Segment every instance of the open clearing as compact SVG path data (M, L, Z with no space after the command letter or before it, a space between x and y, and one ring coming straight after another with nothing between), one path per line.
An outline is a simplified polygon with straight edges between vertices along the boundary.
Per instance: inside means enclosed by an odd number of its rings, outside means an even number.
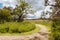
M38 27L40 27L40 31L36 33L30 35L18 36L0 36L0 40L48 40L49 38L48 33L49 35L49 31L45 26L38 24L34 24Z

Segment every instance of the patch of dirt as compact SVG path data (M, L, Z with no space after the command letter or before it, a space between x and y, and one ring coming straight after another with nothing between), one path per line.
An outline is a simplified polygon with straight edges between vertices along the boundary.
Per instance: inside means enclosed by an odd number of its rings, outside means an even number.
M21 36L0 36L0 40L49 40L49 35L48 37L49 31L45 26L39 24L35 24L38 28L39 26L41 30L38 32L31 35Z

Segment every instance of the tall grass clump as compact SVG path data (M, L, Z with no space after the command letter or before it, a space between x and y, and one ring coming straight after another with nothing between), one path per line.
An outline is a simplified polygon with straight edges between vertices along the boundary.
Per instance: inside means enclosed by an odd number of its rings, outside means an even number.
M0 24L0 33L18 33L27 32L35 29L35 25L29 22L5 22L4 24Z

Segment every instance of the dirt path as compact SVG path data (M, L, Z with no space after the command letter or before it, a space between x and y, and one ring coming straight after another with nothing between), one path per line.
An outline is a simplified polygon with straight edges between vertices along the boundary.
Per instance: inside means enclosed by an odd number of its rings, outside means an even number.
M41 37L39 38L42 40L49 40L49 35L48 37L49 31L46 27L42 25L37 24L35 25L41 28L40 32L37 33L39 33Z
M38 32L31 35L23 36L0 36L0 40L48 40L49 38L48 34L49 34L48 30L45 26L37 24L35 24L38 28L39 26L41 30Z

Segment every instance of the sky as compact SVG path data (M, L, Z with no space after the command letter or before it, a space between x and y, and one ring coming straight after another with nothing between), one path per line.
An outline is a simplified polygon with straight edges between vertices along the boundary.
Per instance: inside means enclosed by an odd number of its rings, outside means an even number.
M17 3L17 1L15 0L0 0L0 8L3 4L3 6L10 7L8 6L15 8L15 6ZM2 4L2 5L1 6L1 4Z
M27 0L25 1L29 3L27 4L30 4L34 9L39 10L44 9L45 1L46 0Z
M35 16L40 17L39 11L40 12L43 9L46 7L44 5L45 5L45 0L26 0L27 3L35 9L38 11L36 12L37 15ZM15 5L18 4L17 0L0 0L0 9L3 6L9 7L9 6L15 8ZM53 1L52 0L49 0L49 2L48 2L49 4L55 4L54 0ZM46 17L49 17L49 14ZM39 15L39 16L38 15Z
M2 2L1 4L0 2L0 8L4 7L3 6Z
M44 9L42 8L44 4L44 0L27 0L25 1L29 3L28 4L32 6L32 7L37 10ZM17 5L17 0L0 0L0 4L1 3L4 5L2 6L6 6L9 7L7 6L15 7L16 3Z

